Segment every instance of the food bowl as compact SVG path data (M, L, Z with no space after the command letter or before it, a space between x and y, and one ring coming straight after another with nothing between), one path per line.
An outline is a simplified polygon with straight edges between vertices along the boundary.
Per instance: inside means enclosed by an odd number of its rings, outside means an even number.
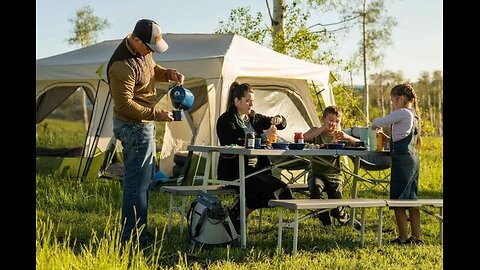
M357 141L359 142L355 142L355 147L365 147L365 143L366 145L365 141Z
M338 143L340 144L344 144L344 146L346 146L350 143L348 141L344 140L339 140Z
M289 149L289 145L288 143L278 142L277 143L273 143L271 144L273 149L289 150L287 149Z
M289 150L303 150L305 146L305 143L290 143L288 146Z
M340 143L327 143L326 145L325 143L325 148L328 149L343 149L345 145Z

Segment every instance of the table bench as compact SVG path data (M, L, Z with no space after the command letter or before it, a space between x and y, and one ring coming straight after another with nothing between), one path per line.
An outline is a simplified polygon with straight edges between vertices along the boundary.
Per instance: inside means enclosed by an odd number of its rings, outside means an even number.
M392 207L406 207L404 208L416 207L428 214L433 216L439 220L440 226L439 235L442 245L443 243L443 199L428 199L406 200L402 200L396 199L398 200L386 200L387 206ZM429 206L440 208L440 213L438 214L431 211L424 207Z
M365 212L365 208L378 207L378 230L377 234L378 240L378 246L381 246L382 240L383 206L396 207L403 207L408 208L413 207L417 207L424 212L437 218L440 223L440 229L439 236L443 245L443 199L429 199L407 200L368 199L307 199L305 200L269 200L269 206L275 207L279 207L278 244L278 249L281 250L282 236L282 231L283 227L294 228L293 243L293 248L292 253L296 254L297 250L298 234L298 223L318 213L330 210L342 206L362 208L362 214L361 221L362 225L361 234L361 245L364 245ZM290 223L283 222L283 208L294 210L294 221ZM298 210L317 210L320 209L320 211L313 212L300 218L298 216ZM440 208L440 214L434 213L424 207L429 206ZM351 216L352 220L355 217Z
M284 227L293 228L293 245L292 254L297 254L298 230L298 223L318 213L330 210L341 206L348 207L362 208L361 222L362 224L360 235L361 235L361 245L364 246L365 215L365 209L374 207L378 208L378 231L377 235L378 239L378 246L381 246L383 211L384 206L386 206L386 200L382 199L300 199L295 199L291 200L269 200L269 206L274 207L279 207L279 214L278 233L277 246L280 252L281 251L282 239L282 231ZM283 208L294 210L294 221L289 223L283 221ZM299 218L299 210L321 210L319 211L313 212Z

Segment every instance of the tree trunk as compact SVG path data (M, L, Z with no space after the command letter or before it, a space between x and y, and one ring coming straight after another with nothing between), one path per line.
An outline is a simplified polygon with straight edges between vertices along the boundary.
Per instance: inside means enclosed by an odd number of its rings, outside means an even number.
M429 115L430 121L433 126L434 126L434 122L433 117L434 119L433 107L431 103L431 97L429 93L427 96L428 103L429 113Z
M285 53L285 49L284 42L285 44L284 25L285 13L286 7L285 0L273 0L273 10L272 33L272 38L274 41L276 37L280 42L276 44L282 46L277 46L278 52Z
M441 95L442 95L441 91L438 91L438 104L437 102L438 110L438 119L437 123L438 129L438 134L439 136L443 136L443 120L442 103L442 99Z
M382 117L385 116L385 105L384 107L385 103L383 94L382 93L381 98L381 105Z
M363 46L362 50L363 62L364 87L364 106L365 122L366 126L368 126L370 122L369 117L369 92L367 80L367 63L366 42L366 0L364 0L363 3L363 20L362 24L363 34Z
M377 89L376 104L377 108L381 106L380 101L381 103L382 97L381 97L382 95L382 87L383 86L379 85L378 84Z

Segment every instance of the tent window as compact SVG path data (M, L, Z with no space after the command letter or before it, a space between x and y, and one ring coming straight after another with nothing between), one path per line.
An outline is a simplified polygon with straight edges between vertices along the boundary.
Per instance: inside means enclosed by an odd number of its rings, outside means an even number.
M46 148L63 148L83 146L85 139L89 120L92 112L93 104L91 99L92 95L87 94L83 87L68 86L54 88L48 91L37 100L37 115L36 138L36 146Z

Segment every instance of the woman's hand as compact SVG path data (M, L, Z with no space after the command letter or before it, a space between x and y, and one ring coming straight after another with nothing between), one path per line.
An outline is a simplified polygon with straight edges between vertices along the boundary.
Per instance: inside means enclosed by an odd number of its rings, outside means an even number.
M271 118L271 124L274 125L278 125L278 124L282 123L283 120L282 117L277 115L277 116Z
M384 134L383 129L381 129L377 131L383 138L384 142L389 142L391 138L385 133Z

